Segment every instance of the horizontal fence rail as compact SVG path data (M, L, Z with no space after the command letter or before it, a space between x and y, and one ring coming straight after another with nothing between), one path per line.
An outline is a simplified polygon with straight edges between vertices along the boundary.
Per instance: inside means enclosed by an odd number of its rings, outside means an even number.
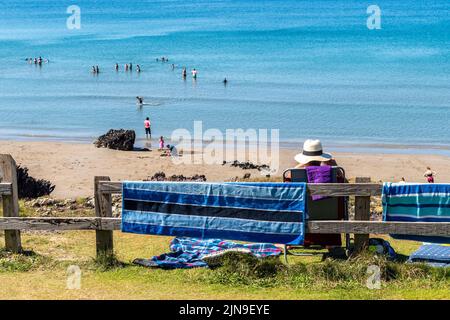
M343 233L364 234L399 234L406 235L411 234L415 235L438 236L450 236L450 222L441 223L425 222L393 222L371 221L348 221L325 220L321 221L307 221L306 233L326 233L339 234ZM5 217L0 219L0 230L29 230L36 231L40 230L49 231L78 230L120 230L121 226L121 218L87 217L77 217L71 218L61 217L28 217L24 218L14 217Z
M110 181L110 177L94 177L95 197L95 217L19 217L19 209L16 165L14 159L9 155L0 155L0 197L3 201L3 217L0 217L0 231L4 231L6 249L15 252L22 252L20 231L61 231L92 230L96 232L97 257L114 254L113 247L113 230L121 230L121 218L112 218L112 194L122 194L122 182L116 181ZM370 183L370 178L358 177L354 183L329 183L307 184L307 191L309 195L319 195L333 197L342 197L355 196L354 205L355 213L353 221L333 220L308 221L306 225L306 232L317 234L354 234L354 245L356 253L368 245L369 234L388 234L434 236L450 237L450 223L416 222L392 222L370 221L370 197L382 195L382 183Z
M380 196L382 191L382 185L375 183L354 183L350 184L338 183L318 183L314 184L307 184L307 189L310 195L335 196L333 197L350 196ZM120 194L122 191L122 182L110 181L112 182L99 182L99 188L100 192L106 194Z
M10 183L0 183L0 196L4 196L2 195L8 196L12 194L12 184Z

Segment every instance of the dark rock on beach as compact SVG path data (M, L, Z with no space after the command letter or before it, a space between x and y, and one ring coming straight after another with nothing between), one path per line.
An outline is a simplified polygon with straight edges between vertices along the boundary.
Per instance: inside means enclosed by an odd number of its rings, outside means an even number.
M36 179L32 177L28 174L28 168L19 166L17 166L17 170L18 194L19 198L23 199L24 198L36 198L49 195L53 192L55 186L49 181L41 179Z
M110 129L106 134L99 137L94 143L95 146L99 148L101 147L106 148L117 150L126 151L134 151L134 145L136 137L136 134L134 130L126 130L122 129L118 130Z
M152 176L147 178L145 181L189 181L200 182L204 182L207 180L205 175L199 175L197 174L190 177L189 177L182 175L176 175L168 176L163 172L157 172Z
M262 170L269 171L270 169L270 167L269 166L264 164L262 165L257 165L250 162L249 161L245 162L240 162L236 160L230 163L230 165L233 167L238 167L244 170L248 170L253 169L260 171ZM228 162L224 161L223 161L222 165L224 165Z

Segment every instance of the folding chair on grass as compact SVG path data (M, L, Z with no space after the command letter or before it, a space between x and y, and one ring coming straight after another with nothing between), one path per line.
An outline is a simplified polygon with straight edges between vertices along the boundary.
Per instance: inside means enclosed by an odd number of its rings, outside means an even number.
M313 201L310 195L307 202L308 221L321 220L348 220L348 197L332 197ZM337 248L342 248L341 234L310 234L306 233L304 244L301 248L322 250L327 249L331 251ZM308 182L307 173L305 168L292 168L283 171L283 182ZM333 166L331 170L331 183L345 183L345 170L341 167ZM324 254L323 252L305 253L299 253L293 252L294 246L284 245L284 255L286 263L287 261L287 255L290 254L296 256L308 256L316 254ZM347 233L345 236L345 248L348 252L350 244L350 237Z

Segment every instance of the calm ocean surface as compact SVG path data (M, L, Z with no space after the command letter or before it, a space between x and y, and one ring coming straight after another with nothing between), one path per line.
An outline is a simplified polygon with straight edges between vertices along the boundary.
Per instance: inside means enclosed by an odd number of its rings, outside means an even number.
M88 141L111 128L135 128L142 139L144 117L151 116L153 136L168 135L176 128L192 129L194 120L203 120L203 128L270 128L280 129L280 140L289 143L315 136L330 144L349 144L372 145L395 144L450 148L450 0L400 1L304 1L294 0L276 1L222 0L182 1L38 0L11 0L0 2L0 139L52 139ZM367 7L375 3L380 6L382 13L382 30L369 30L366 25ZM81 30L70 30L66 28L67 7L73 3L81 7ZM198 69L199 74L196 83L188 76L185 82L181 77L181 66ZM40 68L26 63L25 58L39 56L51 60ZM123 65L130 62L141 65L142 73L124 73ZM138 109L134 100L138 94L152 105ZM91 65L99 65L101 73L95 77L90 72ZM169 63L156 62L155 57L169 56ZM120 66L120 72L113 71L116 61ZM221 84L224 77L229 78L228 86ZM177 64L175 70L171 70L171 63Z

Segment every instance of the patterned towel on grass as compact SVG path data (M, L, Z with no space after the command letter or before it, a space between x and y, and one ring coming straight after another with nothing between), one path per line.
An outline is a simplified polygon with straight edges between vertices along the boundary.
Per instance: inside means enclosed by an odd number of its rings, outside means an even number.
M201 259L206 255L218 252L223 250L241 248L249 250L251 254L258 258L263 258L271 256L279 256L282 250L271 244L261 243L243 244L217 239L212 239L204 240L192 238L176 238L171 241L170 248L171 252L159 256L155 256L150 259L136 259L134 263L148 267L156 267L166 269L172 269L183 268L183 269L199 267L208 267L207 263L202 260Z
M306 183L210 183L187 182L123 182L123 189L122 232L208 239L222 239L254 242L291 244L302 245L304 240L305 226L305 207Z
M403 184L385 183L383 186L382 200L383 206L383 221L389 221L426 222L450 222L450 184ZM394 238L404 240L412 240L424 242L441 243L450 243L450 237L438 236L402 235L390 235Z
M411 262L418 262L425 263L432 266L437 267L450 267L450 245L426 244L424 244L415 252L411 255L408 261Z

